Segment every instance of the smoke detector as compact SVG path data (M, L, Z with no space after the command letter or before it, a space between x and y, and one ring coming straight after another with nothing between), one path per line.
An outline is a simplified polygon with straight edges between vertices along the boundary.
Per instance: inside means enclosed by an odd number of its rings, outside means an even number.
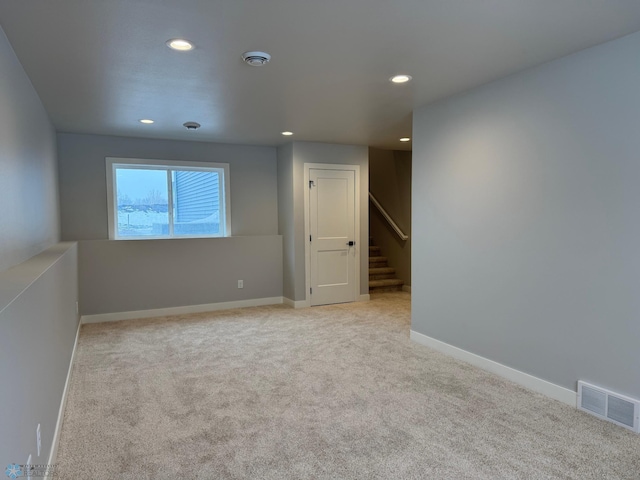
M265 52L255 51L250 51L242 54L243 61L251 66L263 66L270 61L271 55Z
M196 130L202 126L199 123L195 122L187 122L182 125L188 130Z

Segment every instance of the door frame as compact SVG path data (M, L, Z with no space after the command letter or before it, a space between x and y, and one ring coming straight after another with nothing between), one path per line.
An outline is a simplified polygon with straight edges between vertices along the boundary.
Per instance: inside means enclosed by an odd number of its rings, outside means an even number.
M354 190L355 242L355 292L354 301L359 301L362 296L360 292L360 286L361 282L360 273L360 258L361 254L360 235L360 226L361 222L360 215L360 165L340 164L308 163L304 163L304 209L303 216L305 236L304 238L305 268L305 305L310 307L311 303L310 293L311 277L310 267L311 263L310 254L310 220L309 216L310 200L310 190L309 186L310 174L310 169L353 171L355 179Z

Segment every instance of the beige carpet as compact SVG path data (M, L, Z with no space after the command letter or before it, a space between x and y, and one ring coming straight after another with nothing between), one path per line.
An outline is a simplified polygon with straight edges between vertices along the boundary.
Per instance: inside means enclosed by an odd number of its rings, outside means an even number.
M58 455L60 479L556 479L640 479L640 436L523 389L511 383L409 341L410 295L401 292L375 295L371 302L295 310L284 306L258 307L203 314L82 326Z

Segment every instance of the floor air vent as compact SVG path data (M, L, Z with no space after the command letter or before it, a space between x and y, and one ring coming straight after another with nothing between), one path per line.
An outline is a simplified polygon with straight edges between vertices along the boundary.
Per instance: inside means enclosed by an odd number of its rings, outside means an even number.
M631 398L579 381L578 384L578 409L582 410L626 428L638 433L640 433L640 402Z

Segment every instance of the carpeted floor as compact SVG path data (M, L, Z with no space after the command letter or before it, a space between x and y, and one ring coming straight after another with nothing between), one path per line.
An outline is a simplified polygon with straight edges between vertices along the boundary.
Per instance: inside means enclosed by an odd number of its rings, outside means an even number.
M294 310L284 306L257 307L193 315L82 326L57 461L60 479L529 479L640 479L640 436L523 389L500 378L409 341L410 295L401 292L374 295L371 302Z

